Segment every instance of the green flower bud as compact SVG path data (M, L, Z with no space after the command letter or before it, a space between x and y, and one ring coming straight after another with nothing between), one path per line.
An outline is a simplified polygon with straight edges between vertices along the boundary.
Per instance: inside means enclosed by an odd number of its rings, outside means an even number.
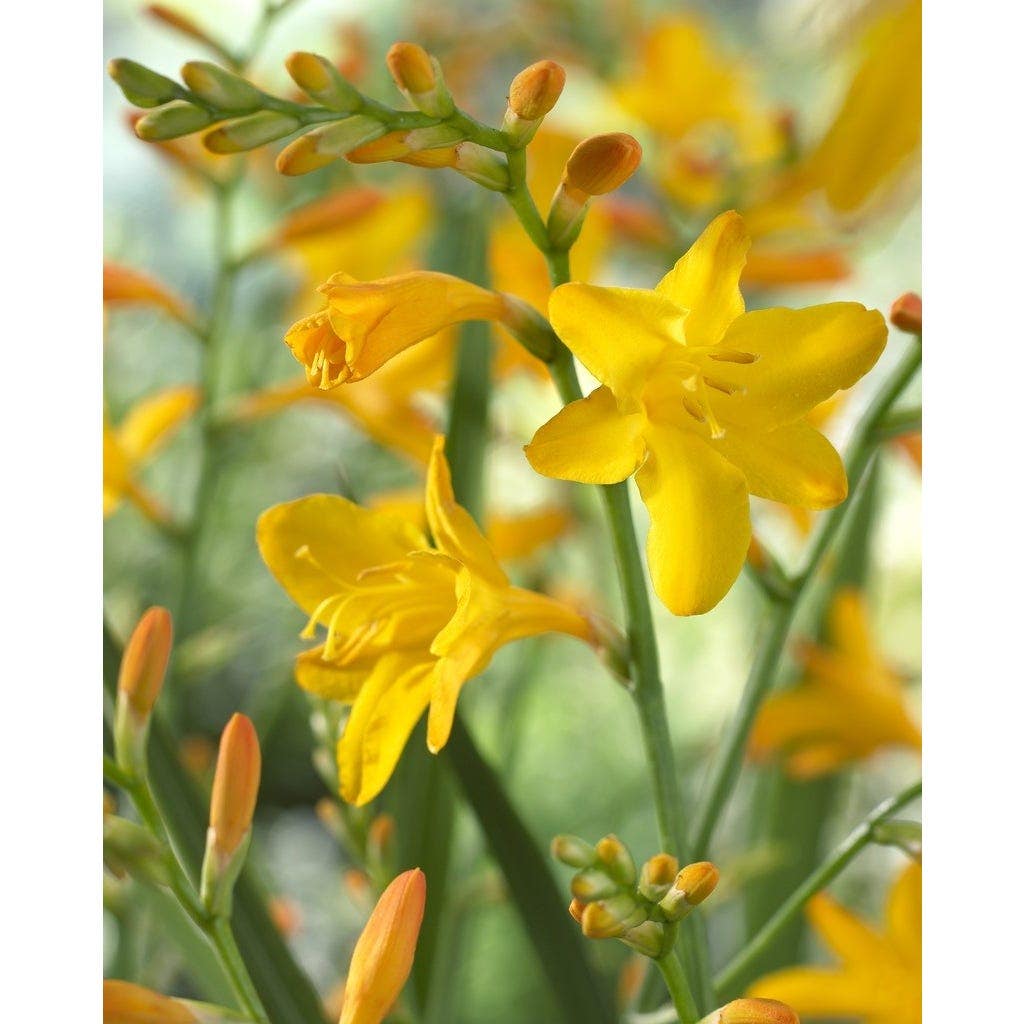
M185 101L174 101L143 117L135 124L135 131L138 137L146 141L163 141L194 133L212 123L215 116L203 109Z
M193 61L185 64L181 70L182 79L191 91L202 99L220 110L235 111L246 111L259 109L265 96L261 91L239 76L209 62L201 61Z
M137 106L147 108L160 106L173 100L180 95L181 90L177 83L165 76L129 59L117 58L108 62L108 74L120 88L126 99Z
M104 819L103 840L104 862L112 873L119 877L129 874L162 885L169 884L169 874L165 848L151 833L141 826L124 818L111 815Z
M595 847L599 861L608 875L621 885L629 886L635 883L637 875L635 864L629 851L617 836L610 834L600 840Z
M570 884L570 888L573 896L584 901L600 900L617 894L620 890L619 885L602 871L598 869L589 869L580 872L574 876Z
M596 861L596 849L582 839L572 835L565 834L554 837L551 843L551 855L562 863L572 867L583 868L591 866Z
M210 151L217 154L230 154L250 150L289 135L301 127L301 122L293 116L273 111L261 111L250 115L229 121L208 133L203 137L203 144Z
M357 89L344 79L336 67L324 57L311 53L299 51L291 54L285 61L286 68L294 81L305 93L328 108L346 114L356 112L363 104L363 97Z

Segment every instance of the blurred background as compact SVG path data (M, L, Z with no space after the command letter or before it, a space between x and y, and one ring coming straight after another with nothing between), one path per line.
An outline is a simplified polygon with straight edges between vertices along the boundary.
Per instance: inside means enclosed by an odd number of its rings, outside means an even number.
M110 632L122 640L150 603L177 608L174 676L165 707L184 765L207 786L220 730L235 709L254 718L265 759L253 858L290 945L326 1000L335 992L368 909L357 866L325 822L327 789L315 766L317 709L291 679L304 617L270 577L255 548L254 520L269 505L323 490L370 502L417 494L422 482L422 437L443 428L451 339L361 405L312 395L281 337L295 318L317 309L315 286L339 269L365 279L419 266L446 269L469 260L472 275L543 305L546 286L498 199L447 173L398 165L354 166L343 161L300 179L281 178L272 167L277 145L248 155L227 244L242 264L224 330L208 428L186 414L137 470L137 481L176 524L198 513L201 526L189 549L126 496L108 501L104 548L104 611ZM550 57L568 69L566 91L531 150L531 184L543 210L573 143L593 132L630 131L645 145L641 171L620 193L596 202L575 262L578 277L651 288L717 211L734 206L746 214L756 241L745 287L749 308L853 300L887 311L898 294L920 290L919 121L920 58L897 37L901 3L777 0L681 4L541 0L519 3L296 0L273 23L249 73L264 89L292 96L282 59L296 48L325 54L368 95L401 106L383 59L395 39L415 40L438 57L457 102L485 123L500 124L509 80L526 64ZM627 695L569 639L546 637L509 646L463 695L464 718L540 845L564 831L593 840L613 830L643 859L657 844L638 733ZM724 881L707 911L714 954L721 963L871 806L919 776L917 751L889 746L814 778L796 778L777 757L750 762L714 846ZM621 622L615 573L594 494L532 473L520 448L559 405L542 369L495 336L492 429L486 484L493 534L517 582L584 600ZM190 307L207 312L213 303L218 230L205 177L225 168L190 140L152 146L135 139L123 96L105 79L105 260L149 275ZM916 717L920 663L920 438L887 445L796 635L827 643L822 624L837 586L863 590L875 647L901 680ZM538 963L471 814L457 801L450 903L439 964L443 1022L559 1020ZM745 575L713 613L689 620L655 609L679 773L695 803L709 759L738 698L766 616L761 593ZM201 347L180 310L111 300L106 311L104 403L114 433L141 401L200 384ZM106 971L166 992L208 996L172 921L172 908L112 880L106 916ZM199 42L130 0L105 0L105 59L126 55L173 77L185 59L218 59ZM873 847L843 874L830 891L869 920L876 920L903 854ZM230 49L245 47L261 13L258 0L181 0L174 6ZM796 566L812 523L806 514L754 499L755 531L788 566ZM838 448L907 340L896 332L877 370L818 417ZM398 850L413 824L401 813L426 754L420 730L374 810L395 813ZM824 957L815 939L797 926L762 968ZM611 986L629 959L624 945L588 943ZM786 663L781 681L798 681L799 665ZM565 892L570 871L554 866Z

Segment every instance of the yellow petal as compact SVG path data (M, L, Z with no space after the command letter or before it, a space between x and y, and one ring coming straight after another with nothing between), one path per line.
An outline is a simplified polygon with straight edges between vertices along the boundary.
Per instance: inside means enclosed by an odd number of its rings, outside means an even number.
M368 665L354 667L350 664L340 666L323 658L324 645L319 645L297 656L294 668L295 679L298 685L308 692L320 697L349 704L353 703L372 666Z
M127 981L105 979L103 983L103 1024L197 1024L198 1018L181 1002Z
M792 778L799 780L815 779L827 774L833 773L857 758L857 752L840 740L826 742L812 743L801 746L785 759L785 771Z
M194 314L186 303L153 278L133 269L111 262L104 262L103 271L103 300L105 305L150 305L163 309L172 316L186 322L192 319Z
M729 325L744 312L745 308L739 285L751 241L740 215L734 211L727 211L714 219L687 252L657 286L657 292L688 311L685 327L687 343L691 345L714 345L721 339Z
M611 484L625 479L635 471L643 459L645 446L642 434L645 418L641 412L622 414L609 387L600 387L585 398L570 403L539 429L525 449L527 459L535 470L545 476L586 483Z
M399 561L411 551L426 548L426 540L413 525L380 512L364 509L339 496L319 494L277 505L264 512L257 522L256 537L260 552L270 571L298 605L311 615L324 599L353 586L359 573L372 567Z
M572 524L572 518L566 510L551 506L524 513L512 514L491 513L486 520L486 534L499 562L527 558L557 538L565 534Z
M185 386L163 390L138 401L131 409L117 429L118 438L122 448L130 461L137 462L154 453L197 408L200 400L200 393L197 388Z
M435 660L425 652L393 652L382 656L361 688L337 748L341 795L347 802L361 806L373 799L384 787L392 774L412 730L426 708L430 697Z
M750 364L715 363L715 376L740 390L731 395L714 394L714 411L723 422L770 428L797 420L839 390L849 388L870 370L884 349L888 329L878 310L868 310L858 303L838 302L799 309L774 308L747 313L732 322L721 343L723 349L745 352L759 357Z
M470 514L455 501L449 466L444 452L445 438L439 434L435 439L428 470L426 490L426 513L429 526L435 545L439 550L497 586L508 584L507 577L495 558L489 544Z
M798 967L777 971L762 978L748 989L747 995L753 998L775 999L785 1003L802 1015L813 1017L836 1017L862 1019L880 1007L882 1002L873 985L870 974L858 975L824 968Z
M920 864L912 862L904 869L890 891L886 911L888 935L899 954L912 971L919 971L922 957L922 872Z
M852 912L824 893L819 893L807 903L807 915L815 930L838 957L848 964L870 968L886 959L889 951L885 939L874 929Z
M713 441L713 446L744 474L750 492L760 497L790 505L814 509L830 508L843 501L847 494L847 478L841 458L825 436L802 420L769 431L759 432L731 426L723 438Z
M651 515L651 527L647 541L647 556L655 591L669 610L678 615L700 614L713 608L726 594L742 569L751 538L748 492L743 474L697 436L673 427L650 427L645 434L649 456L635 477L643 499Z
M879 665L880 661L875 650L867 607L860 592L852 588L842 588L834 597L828 616L829 630L833 645L852 660L868 668Z
M601 287L571 282L556 288L549 299L549 316L555 331L572 352L599 381L611 388L620 400L640 394L647 379L668 346L682 342L685 311L667 299L649 290Z
M762 707L751 733L750 748L754 757L762 757L783 750L802 740L827 739L831 740L848 732L847 725L848 711L831 690L812 682L803 682L797 686L771 695Z

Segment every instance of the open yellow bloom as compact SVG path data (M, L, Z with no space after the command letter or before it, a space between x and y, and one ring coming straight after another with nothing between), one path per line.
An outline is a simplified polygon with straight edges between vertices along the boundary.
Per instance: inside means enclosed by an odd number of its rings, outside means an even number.
M261 515L256 534L262 556L275 577L310 617L302 636L313 639L318 625L327 629L322 643L297 657L296 680L306 690L354 705L337 750L342 794L347 801L361 805L372 799L385 785L416 722L429 705L428 746L435 753L447 743L460 690L467 680L484 670L499 647L513 640L554 630L596 643L589 621L569 607L540 594L512 586L471 516L455 502L441 436L437 437L428 471L425 512L435 546L408 520L359 506L336 495L315 495L273 507Z
M842 963L837 968L795 967L768 974L753 985L748 995L785 1001L801 1014L816 1018L837 1018L868 1024L920 1024L922 1018L921 951L922 889L920 865L912 862L900 875L889 892L884 933L874 928L825 894L817 894L807 905L807 915L815 930Z
M195 410L199 402L199 391L192 387L175 387L158 392L139 401L118 426L112 426L105 415L103 439L104 466L103 493L104 518L114 513L124 499L131 500L151 521L160 522L166 521L166 512L138 481L139 471Z
M571 403L538 430L525 452L532 466L545 476L610 485L636 473L637 485L653 519L646 549L655 591L673 613L686 615L704 612L717 605L739 575L750 541L749 494L809 508L829 508L847 497L846 472L833 446L803 418L837 390L850 387L873 366L884 347L887 331L882 315L855 303L832 303L799 310L778 308L746 313L739 283L750 240L740 216L731 211L716 218L654 291L569 284L557 288L548 303L552 325L571 351L603 385L584 399Z
M797 653L807 672L803 681L791 689L772 695L764 704L753 729L750 742L751 751L757 758L781 753L787 773L798 778L818 777L890 746L906 746L919 751L922 737L908 710L899 675L887 665L873 642L865 604L859 592L847 589L837 594L829 614L830 648L807 644Z
M477 319L501 319L507 308L503 296L448 274L420 270L363 283L345 273L336 273L319 289L327 299L326 308L299 321L289 329L284 339L297 360L305 367L308 381L323 390L366 378L400 352L456 323Z

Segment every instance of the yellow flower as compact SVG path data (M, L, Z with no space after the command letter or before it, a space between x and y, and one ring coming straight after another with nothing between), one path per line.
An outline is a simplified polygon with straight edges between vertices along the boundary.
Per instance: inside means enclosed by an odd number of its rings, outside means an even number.
M323 390L366 378L400 352L455 323L476 319L501 319L508 309L504 297L446 273L417 271L363 283L345 273L336 273L319 289L327 299L327 307L291 326L284 339L295 357L305 367L308 381Z
M380 1024L398 997L411 971L426 901L426 881L422 870L415 868L399 875L388 885L374 909L354 949L345 985L342 1011L339 1024Z
M104 459L103 498L104 517L111 515L124 499L130 499L149 520L159 523L167 522L167 513L138 481L139 472L198 406L200 394L194 387L175 387L158 392L139 401L118 426L114 426L104 417L103 447Z
M899 876L889 892L884 933L875 929L825 894L817 894L806 907L810 923L842 963L837 968L795 967L772 973L756 982L748 993L753 996L783 1000L801 1014L823 1018L840 1018L865 1024L920 1024L922 1019L921 958L921 867L912 862Z
M181 1001L167 997L138 985L126 981L107 979L103 981L103 1024L198 1024L199 1018Z
M750 241L740 216L730 211L716 218L654 291L569 284L554 290L549 305L552 326L569 348L602 384L586 398L570 404L538 430L525 452L532 466L545 476L610 485L636 473L638 487L653 520L646 548L655 591L672 612L685 615L706 612L721 600L740 572L750 541L749 494L816 509L833 506L846 498L847 484L842 462L830 443L803 418L838 389L850 387L874 365L886 342L883 316L856 303L834 303L798 310L778 308L746 313L738 283Z
M162 309L173 317L187 324L194 322L195 314L184 300L174 294L158 281L140 272L106 260L103 266L103 301L105 306L149 305Z
M239 419L248 419L276 413L299 402L314 401L352 417L368 436L382 445L403 453L424 466L428 462L438 424L436 419L423 408L419 400L425 394L444 394L450 381L455 337L451 330L445 330L399 354L356 387L340 387L324 392L303 378L272 387L249 395L234 407L233 416Z
M920 750L921 734L909 713L898 673L889 667L873 644L865 604L860 594L850 588L837 593L829 615L830 648L807 644L798 653L807 673L803 681L791 689L772 695L764 705L751 733L751 753L758 758L781 753L787 773L798 778L811 778L825 774L889 746L905 746Z
M312 640L319 624L327 630L324 642L297 657L296 680L306 690L354 705L337 750L341 790L345 800L362 806L384 787L416 722L429 704L428 747L435 753L447 743L459 692L467 680L483 671L499 647L515 639L555 630L596 643L588 620L565 605L543 595L512 586L471 516L454 501L443 438L437 437L428 471L425 512L435 546L409 521L330 495L315 495L273 507L261 515L256 534L262 556L275 577L310 617L303 636Z

